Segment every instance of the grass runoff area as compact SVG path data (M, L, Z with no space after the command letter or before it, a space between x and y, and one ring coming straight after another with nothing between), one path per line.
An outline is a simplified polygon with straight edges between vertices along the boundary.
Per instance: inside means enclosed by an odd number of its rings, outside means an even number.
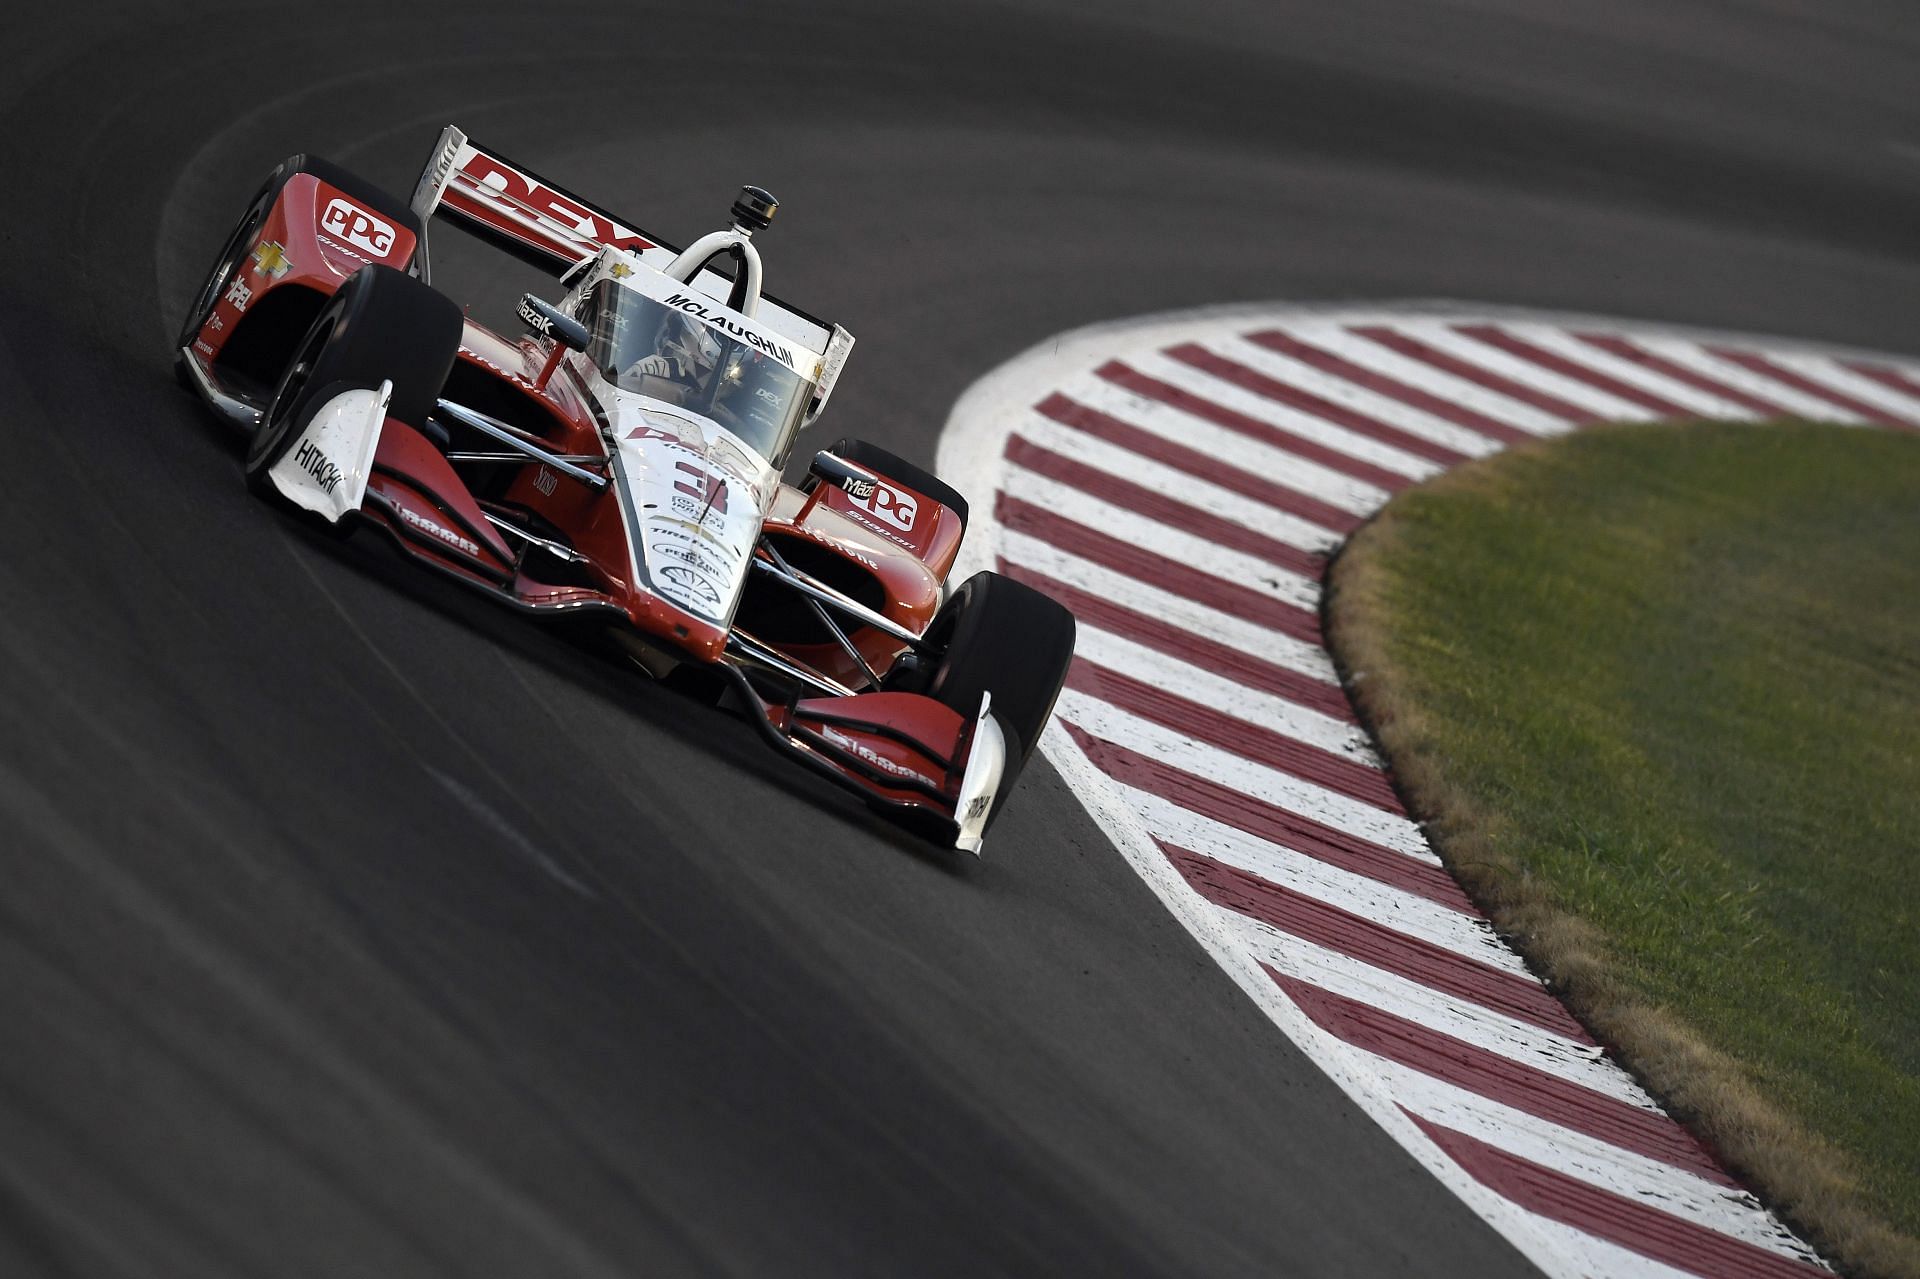
M1339 557L1329 604L1332 639L1353 691L1440 852L1506 932L1633 1071L1844 1268L1871 1275L1920 1275L1920 532L1920 436L1784 422L1604 427L1473 463L1396 498Z

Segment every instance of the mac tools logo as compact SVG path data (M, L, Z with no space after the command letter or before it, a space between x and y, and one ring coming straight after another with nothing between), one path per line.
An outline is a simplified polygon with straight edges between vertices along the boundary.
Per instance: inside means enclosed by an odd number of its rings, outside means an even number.
M396 235L395 228L388 223L344 200L336 198L329 203L321 217L320 230L377 257L385 257L392 249Z

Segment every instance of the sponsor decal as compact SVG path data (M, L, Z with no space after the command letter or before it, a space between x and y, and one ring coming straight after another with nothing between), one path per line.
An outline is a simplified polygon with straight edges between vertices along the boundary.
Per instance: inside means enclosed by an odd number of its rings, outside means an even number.
M397 235L393 226L345 199L335 198L326 207L319 222L321 230L382 259L392 250Z
M881 482L849 478L843 486L853 501L902 532L912 532L917 518L917 502L910 494Z
M366 254L348 246L340 241L322 233L316 233L316 239L335 252L362 262L372 262L376 260Z
M906 779L918 779L922 776L915 770L881 754L863 741L841 732L830 726L823 726L822 735L827 741L864 761L890 776Z
M211 357L214 353L214 348L203 339L196 339L193 345L197 350L206 355Z
M703 301L675 292L666 299L664 304L694 316L759 350L764 352L790 367L796 363L791 350L747 328L730 318L724 311L712 309Z
M328 495L332 494L344 476L342 470L311 441L302 441L295 453L295 464L309 475L317 486Z
M274 241L261 241L250 254L254 273L265 275L274 281L286 275L292 266L283 246Z
M242 279L236 276L222 299L239 313L244 314L253 297L253 292Z
M691 567L675 564L662 566L660 574L663 579L679 587L708 610L717 612L720 605L720 594L707 579Z
M634 273L633 267L624 262L615 261L611 266L610 273L613 278L620 279L631 277Z
M983 793L969 802L962 817L962 821L972 821L981 818L985 813L991 801L991 796Z
M540 465L533 479L533 487L544 496L551 496L557 489L558 477L552 470L544 465Z
M216 333L224 331L224 322L218 314L216 313L209 316L206 324L206 328L211 331Z
M739 559L741 554L738 548L732 547L704 527L689 520L681 520L666 516L649 517L650 535L665 538L718 553L729 559Z
M694 547L677 545L664 542L655 542L648 545L652 556L665 560L675 561L701 573L717 576L725 576L725 566L710 558Z
M551 320L546 314L534 307L530 298L523 296L518 306L518 315L523 322L543 336L549 338L553 337Z
M396 506L397 510L403 522L469 555L477 556L481 549L478 544L437 522L420 515L406 506Z
M675 470L690 478L676 479L674 486L676 492L690 497L699 502L702 513L709 510L722 515L726 514L728 485L724 477L704 470L690 463L682 461L676 463Z
M623 226L476 150L461 167L461 174L473 183L487 189L488 193L507 197L567 226L580 236L600 244L638 251L654 247L652 242Z

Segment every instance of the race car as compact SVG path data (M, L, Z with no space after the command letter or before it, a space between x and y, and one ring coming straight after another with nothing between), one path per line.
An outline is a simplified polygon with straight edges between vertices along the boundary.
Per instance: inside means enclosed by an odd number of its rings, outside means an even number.
M872 444L844 438L816 454L798 487L781 480L800 431L820 417L854 341L849 333L766 293L755 235L769 227L778 203L759 187L741 190L729 225L678 248L553 185L450 126L441 135L408 203L315 156L293 156L272 172L236 224L191 305L176 344L180 380L245 434L245 482L262 497L343 530L371 526L417 561L536 617L585 619L651 676L708 670L773 746L942 842L976 855L1046 724L1073 654L1074 618L1052 598L990 571L948 584L969 517L966 499L936 477ZM562 295L521 297L517 338L486 329L431 285L428 226L458 227L552 274Z

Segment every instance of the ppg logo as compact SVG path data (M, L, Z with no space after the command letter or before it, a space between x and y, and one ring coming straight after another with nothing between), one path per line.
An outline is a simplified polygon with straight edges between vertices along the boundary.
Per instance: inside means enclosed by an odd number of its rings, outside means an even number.
M875 484L871 498L865 503L875 514L906 533L912 531L917 513L917 504L914 498L906 493L883 484Z
M321 218L321 230L378 257L384 257L392 249L396 232L391 225L344 200L335 198L329 203Z

